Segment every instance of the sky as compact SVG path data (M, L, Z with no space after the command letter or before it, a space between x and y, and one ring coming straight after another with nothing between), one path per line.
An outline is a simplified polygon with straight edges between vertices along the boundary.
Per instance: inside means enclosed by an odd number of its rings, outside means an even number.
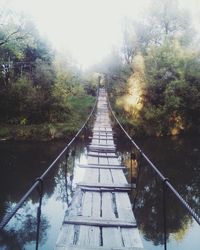
M112 48L120 44L122 40L121 34L122 20L127 17L137 18L144 10L152 0L71 0L0 0L0 4L4 2L12 8L22 11L26 14L31 15L39 30L42 35L49 39L53 46L55 48L61 51L69 51L72 56L82 68L86 68L102 60L102 58L106 56ZM193 15L200 16L200 0L179 0L183 6L192 11Z

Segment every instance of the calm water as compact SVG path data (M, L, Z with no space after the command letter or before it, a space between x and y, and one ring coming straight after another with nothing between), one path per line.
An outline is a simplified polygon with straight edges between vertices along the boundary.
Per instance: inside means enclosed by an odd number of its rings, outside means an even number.
M44 171L65 145L64 142L27 143L21 142L0 142L0 218L17 203L25 192L32 184L35 178L41 175ZM200 214L200 144L199 138L179 138L175 139L165 138L157 139L139 140L138 143L152 160L169 179L172 183L198 214ZM45 181L45 191L43 199L40 248L45 250L53 249L67 206L71 199L72 193L71 181L74 169L73 166L76 161L85 161L86 142L80 141L75 148L76 156L70 153L67 167L64 160L59 162L58 166L52 170ZM163 249L162 228L162 191L160 182L146 165L145 163L141 163L141 170L139 182L139 189L135 211L136 218L139 226L145 249L150 250L158 250ZM19 250L25 249L30 250L35 249L36 214L38 203L38 194L36 191L9 223L6 228L2 233L0 239L0 249ZM168 193L167 221L168 225L168 250L200 250L200 228L174 198L174 196ZM130 165L130 154L131 146L124 141L122 136L117 143L122 156L127 165ZM131 199L134 196L130 194Z
M200 142L199 138L166 138L154 139L150 138L148 139L135 141L143 149L146 154L155 164L164 175L169 179L172 184L195 211L196 213L200 215ZM135 212L136 219L142 236L145 249L150 250L156 249L157 250L163 249L163 227L163 218L162 214L163 210L162 203L162 184L153 172L143 160L140 164L141 168L137 200ZM168 247L169 250L200 250L200 227L191 217L175 198L168 190L167 197L167 223L168 227L167 231ZM130 145L124 142L122 137L118 146L126 163L130 166L130 152L132 149Z

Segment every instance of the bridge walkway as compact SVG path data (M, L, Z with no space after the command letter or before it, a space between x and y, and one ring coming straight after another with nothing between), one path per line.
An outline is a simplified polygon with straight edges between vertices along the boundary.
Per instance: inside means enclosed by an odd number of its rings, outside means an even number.
M97 106L96 117L93 128L93 134L91 143L88 147L87 164L78 164L78 167L85 171L82 181L78 182L74 196L70 206L66 212L62 226L56 244L55 250L105 250L142 250L143 247L129 198L128 193L131 187L128 183L123 172L124 167L120 162L116 153L116 149L113 138L113 132L108 110L106 93L104 89L100 89Z

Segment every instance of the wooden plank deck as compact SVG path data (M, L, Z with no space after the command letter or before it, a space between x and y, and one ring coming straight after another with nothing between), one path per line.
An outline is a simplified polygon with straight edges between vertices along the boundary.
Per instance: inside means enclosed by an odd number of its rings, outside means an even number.
M128 183L123 172L124 166L122 166L116 154L112 128L109 116L107 105L106 93L104 89L100 89L100 93L98 99L96 118L93 128L93 135L91 143L88 147L87 163L82 164L80 163L77 167L85 171L84 177L78 184L70 206L66 212L56 244L55 250L139 250L143 250L143 247L132 209L128 194L131 187Z

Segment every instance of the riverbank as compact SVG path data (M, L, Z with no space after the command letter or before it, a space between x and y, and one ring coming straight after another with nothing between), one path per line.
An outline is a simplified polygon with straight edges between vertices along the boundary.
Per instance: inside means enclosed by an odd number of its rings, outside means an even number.
M14 125L0 126L0 140L7 140L26 141L48 141L58 139L63 139L72 135L78 130L79 124L75 123L73 120L65 123L50 124L30 125Z

